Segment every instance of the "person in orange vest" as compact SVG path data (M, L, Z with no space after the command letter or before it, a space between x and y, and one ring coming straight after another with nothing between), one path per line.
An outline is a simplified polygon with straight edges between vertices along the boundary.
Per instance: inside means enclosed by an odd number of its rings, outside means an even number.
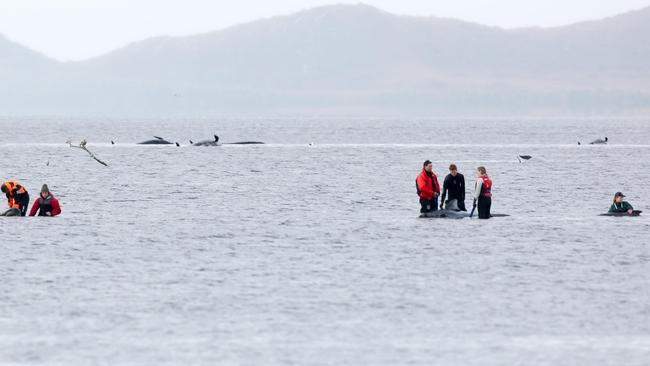
M416 179L416 185L417 193L420 198L421 209L420 213L426 213L437 210L437 202L440 191L440 187L436 176L432 169L432 161L426 160L423 164L423 169Z
M477 168L476 176L477 174L477 179L475 187L474 200L474 207L478 207L478 215L479 219L487 219L491 218L491 199L492 195L491 191L492 187L492 180L490 180L487 174L486 168L482 166Z
M21 217L26 215L29 203L29 195L26 189L20 185L18 181L14 180L4 181L1 187L1 191L7 195L9 209L15 209L19 210Z

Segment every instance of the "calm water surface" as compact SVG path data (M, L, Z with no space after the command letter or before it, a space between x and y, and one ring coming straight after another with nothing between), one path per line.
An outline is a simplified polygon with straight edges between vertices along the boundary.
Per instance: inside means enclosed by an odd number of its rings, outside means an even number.
M225 119L138 120L2 118L1 178L18 178L35 197L44 182L62 202L63 216L53 219L4 218L1 226L0 287L0 365L642 365L650 361L650 214L636 218L599 217L608 207L614 192L622 190L636 209L648 210L650 193L650 126L647 120L499 120L413 120ZM431 159L440 175L452 161L470 178L475 167L484 164L495 182L493 212L513 215L488 221L417 219L419 207L413 183L424 159ZM261 140L269 144L260 146L189 147L187 141L208 138L216 132L222 141ZM64 142L88 138L90 149L111 165L106 169ZM182 143L183 147L134 145L157 134ZM577 142L608 136L612 142L606 146L577 146ZM533 159L520 165L517 154L531 154Z

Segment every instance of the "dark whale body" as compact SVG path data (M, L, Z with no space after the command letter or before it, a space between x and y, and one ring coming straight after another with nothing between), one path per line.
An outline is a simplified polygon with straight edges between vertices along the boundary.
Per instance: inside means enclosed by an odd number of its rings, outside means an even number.
M264 144L264 142L254 141L246 141L227 143L220 144L219 141L219 136L215 135L213 140L207 140L201 141L194 143L190 140L190 143L194 146L211 146L232 145L257 145Z
M154 135L155 139L144 141L137 144L141 145L172 145L173 143L162 138L162 137L155 136Z
M219 137L216 135L214 135L214 139L212 140L206 140L193 143L193 146L219 146Z
M450 219L458 219L469 218L470 214L466 212L462 211L449 210L443 209L444 210L439 210L421 214L419 218L429 218ZM511 215L501 214L492 214L491 217L508 217Z
M591 142L589 143L592 145L607 144L608 140L608 139L606 136L605 139L598 139Z
M598 216L604 216L623 217L632 217L641 216L639 215L643 212L639 210L635 210L631 213L633 214L630 214L626 212L619 213L619 212L612 213L608 212L608 213L601 214Z
M1 216L21 216L21 214L19 210L15 208L12 208L8 210L1 214L0 215Z

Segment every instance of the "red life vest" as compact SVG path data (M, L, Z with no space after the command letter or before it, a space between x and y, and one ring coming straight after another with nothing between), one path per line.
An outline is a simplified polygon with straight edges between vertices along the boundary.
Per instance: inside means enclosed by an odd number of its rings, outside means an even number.
M492 181L486 176L482 176L479 178L481 178L483 182L481 190L481 196L486 197L490 197L492 196L491 191L492 185Z

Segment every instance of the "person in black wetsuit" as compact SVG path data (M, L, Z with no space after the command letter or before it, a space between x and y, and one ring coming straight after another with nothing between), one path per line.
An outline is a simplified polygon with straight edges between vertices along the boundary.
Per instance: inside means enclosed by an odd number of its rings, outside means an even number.
M443 184L443 189L441 203L440 208L443 209L446 203L445 198L448 192L448 201L457 200L458 209L462 211L467 211L465 205L465 193L466 193L464 176L458 172L457 166L455 164L451 164L449 168L450 173L445 178Z

